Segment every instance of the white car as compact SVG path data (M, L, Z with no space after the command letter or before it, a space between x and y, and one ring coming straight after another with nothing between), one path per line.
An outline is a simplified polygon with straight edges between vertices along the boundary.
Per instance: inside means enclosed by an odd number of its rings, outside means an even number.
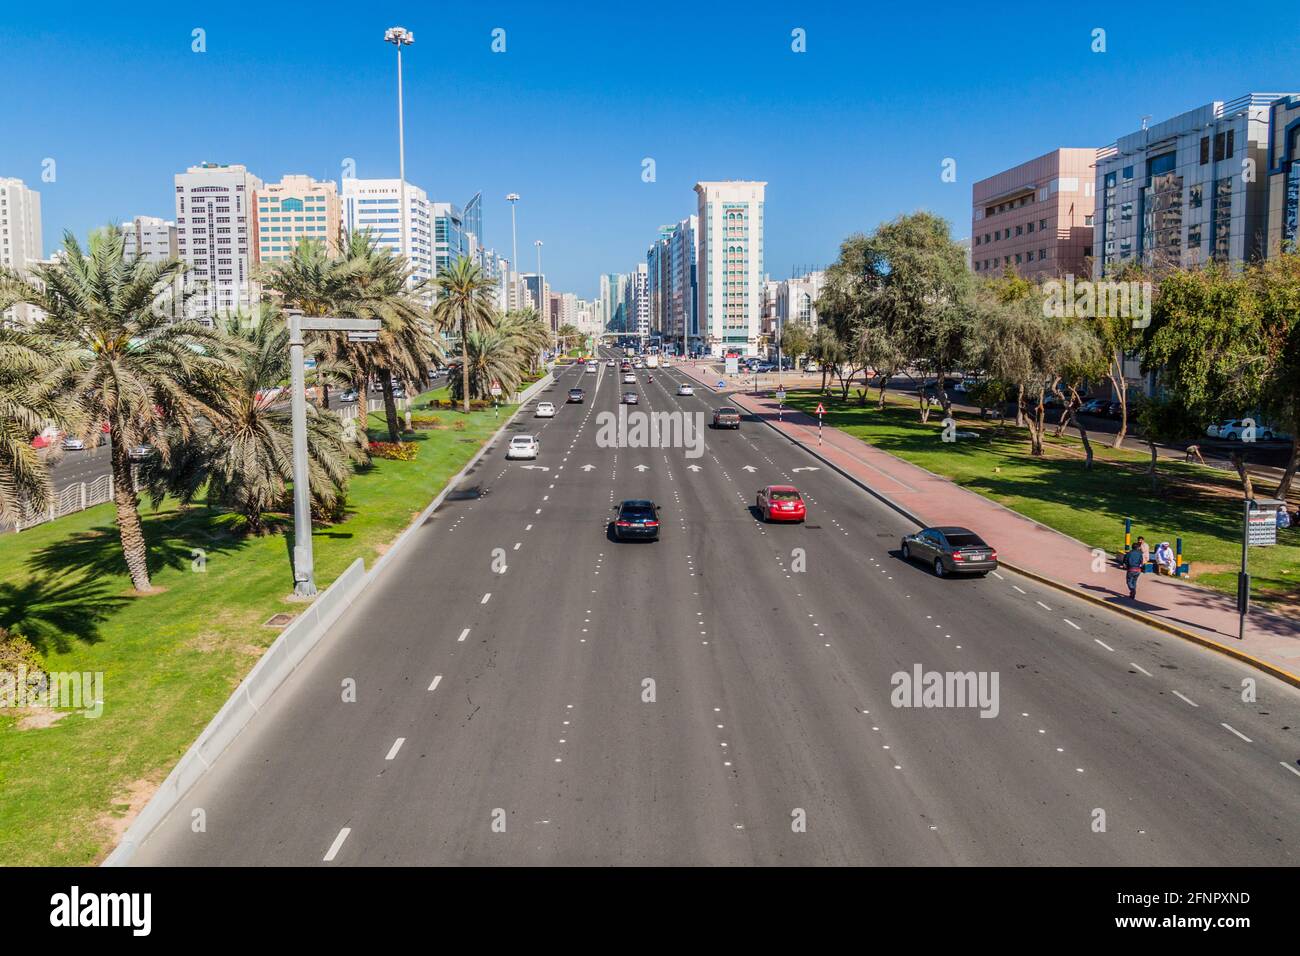
M84 451L86 447L85 443L82 439L74 437L65 437L62 441L62 448L66 451Z
M613 359L609 359L606 363L606 368L616 368L616 361Z
M1243 440L1243 436L1249 426L1246 420L1240 419L1231 419L1210 425L1206 430L1206 436L1231 441ZM1288 437L1281 431L1257 420L1253 420L1254 432L1254 440L1259 441L1271 441L1277 439L1283 440Z
M676 394L680 396L693 396L694 393L693 388L690 384L682 383L677 388Z
M622 384L636 384L637 380L635 375L630 372L624 374L622 378Z
M594 374L598 372L597 366L593 363L588 363L585 370L589 374Z
M540 418L553 418L556 413L556 409L553 403L549 402L539 402L536 408L535 417Z
M511 438L506 455L506 459L536 459L540 448L540 441L533 435L517 435Z

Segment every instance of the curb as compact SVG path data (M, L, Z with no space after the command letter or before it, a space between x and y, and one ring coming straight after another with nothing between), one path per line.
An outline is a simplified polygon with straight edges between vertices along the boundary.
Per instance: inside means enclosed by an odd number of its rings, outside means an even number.
M151 835L292 674L344 613L422 526L514 421L528 400L554 381L550 371L518 396L516 409L494 432L455 476L449 479L432 502L410 522L367 573L363 558L357 558L276 638L174 766L150 800L143 807L100 866L109 867L129 866L139 846Z
M1300 676L1281 667L1237 649L1145 613L1109 602L1059 581L1000 560L999 566L1098 606L1237 660L1296 687L1300 687ZM927 526L917 516L824 457L804 442L785 433L761 414L759 420L787 441L799 447L899 514L921 527Z

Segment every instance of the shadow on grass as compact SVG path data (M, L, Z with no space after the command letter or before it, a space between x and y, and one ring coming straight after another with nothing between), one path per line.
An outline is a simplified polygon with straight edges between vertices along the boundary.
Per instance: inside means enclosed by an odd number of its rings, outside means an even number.
M200 550L206 555L231 553L244 547L244 541L231 530L228 516L204 507L140 515L148 551L148 567L151 576L166 568L176 570L189 568ZM26 564L34 571L63 576L73 572L96 577L125 575L127 570L116 525L102 525L56 541L35 552Z
M22 634L43 654L68 651L76 641L91 645L100 642L99 626L131 599L111 593L104 584L88 576L73 580L62 574L54 575L33 575L23 582L0 582L0 628Z

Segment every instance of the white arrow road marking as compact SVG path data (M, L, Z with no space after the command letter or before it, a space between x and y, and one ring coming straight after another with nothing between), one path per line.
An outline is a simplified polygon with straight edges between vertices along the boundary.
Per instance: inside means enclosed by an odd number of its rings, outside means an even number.
M636 468L633 470L636 470L639 472L643 472L649 470L649 466L642 464L634 467Z
M697 472L701 470L700 466L692 464L692 465L687 466L688 470L692 471Z
M338 852L350 833L350 828L345 827L341 829L323 859L323 862L331 862L336 856Z
M585 464L582 468L583 471L588 471L593 470L596 466L589 464Z
M549 471L549 467L545 466L533 465L526 465L520 467L527 470L541 470L545 472Z
M813 471L820 470L818 466L804 466L802 467L796 467L792 469L792 472Z
M742 466L743 470L750 472L754 472L757 470L754 466L746 465L747 466Z

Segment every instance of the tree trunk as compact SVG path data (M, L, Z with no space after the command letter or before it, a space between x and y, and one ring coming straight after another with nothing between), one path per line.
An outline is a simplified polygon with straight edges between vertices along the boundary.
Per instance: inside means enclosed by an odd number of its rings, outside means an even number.
M401 428L399 423L393 391L392 371L384 367L378 370L385 411L386 422L391 442L398 443L401 439Z
M1293 480L1300 462L1300 415L1297 415L1292 423L1291 432L1294 437L1292 454L1280 481L1275 494L1277 498L1285 501L1288 497Z
M1113 448L1121 448L1127 431L1127 416L1128 412L1127 401L1127 383L1123 376L1111 376L1111 380L1116 390L1120 407L1120 426L1112 445Z
M1233 452L1230 457L1231 462L1236 470L1243 484L1244 496L1247 498L1253 498L1253 484L1251 476L1246 466L1244 454L1237 452Z
M1023 427L1026 423L1024 411L1024 387L1023 384L1017 386L1016 418L1015 423L1017 427Z
M461 325L462 353L462 411L467 414L470 410L468 354L466 320L462 317Z
M1076 414L1074 421L1079 433L1085 452L1085 470L1092 470L1094 458L1094 454L1089 437L1081 419Z
M138 593L148 591L151 587L147 561L147 548L138 509L138 497L134 489L128 448L124 440L115 430L109 435L112 443L111 464L114 482L114 497L119 535L124 557L134 588Z

